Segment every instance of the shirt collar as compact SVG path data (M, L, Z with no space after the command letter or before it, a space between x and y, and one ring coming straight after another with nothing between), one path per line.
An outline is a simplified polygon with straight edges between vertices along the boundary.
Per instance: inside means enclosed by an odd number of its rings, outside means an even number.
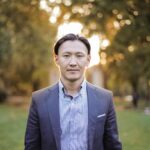
M77 95L81 95L81 97L84 93L85 90L86 92L86 79L84 79L80 86L80 90L77 94ZM64 87L64 86L61 80L59 80L59 92L60 92L65 96L67 96L68 95L65 90Z

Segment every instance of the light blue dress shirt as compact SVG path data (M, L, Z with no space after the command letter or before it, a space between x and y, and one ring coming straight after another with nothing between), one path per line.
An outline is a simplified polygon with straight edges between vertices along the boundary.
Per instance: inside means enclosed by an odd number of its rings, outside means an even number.
M59 81L59 102L60 116L61 134L61 150L87 150L87 139L88 121L88 112L87 95L86 86L86 82L85 79L81 85L81 88L79 92L76 95L72 96L67 94L61 81Z

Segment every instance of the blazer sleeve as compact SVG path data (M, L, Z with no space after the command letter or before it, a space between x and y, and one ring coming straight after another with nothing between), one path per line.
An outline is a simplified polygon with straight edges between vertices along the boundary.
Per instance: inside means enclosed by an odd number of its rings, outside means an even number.
M104 134L104 149L107 150L122 150L122 146L120 140L119 142L118 130L117 126L116 115L113 102L113 97L111 93L110 98L110 102L109 100L110 104L109 105L107 117L105 125Z
M41 145L40 134L39 119L38 117L37 106L35 101L32 97L32 100L30 108L28 117L26 130L25 137L25 150L41 150Z

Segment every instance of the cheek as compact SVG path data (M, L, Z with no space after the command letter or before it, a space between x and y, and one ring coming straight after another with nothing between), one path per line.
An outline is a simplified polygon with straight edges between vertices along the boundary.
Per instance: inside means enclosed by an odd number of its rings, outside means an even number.
M88 67L89 63L88 61L82 61L78 64L83 68L84 68Z
M60 67L63 67L67 65L67 62L63 59L59 59L58 58L57 63Z
M66 69L68 65L66 63L60 62L59 63L59 67L62 72L64 72Z

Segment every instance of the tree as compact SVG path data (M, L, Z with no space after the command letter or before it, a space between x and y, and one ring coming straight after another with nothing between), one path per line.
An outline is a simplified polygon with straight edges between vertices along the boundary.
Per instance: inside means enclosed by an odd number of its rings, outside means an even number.
M148 1L141 2L139 1L130 1L128 10L129 14L128 16L129 20L123 23L121 19L120 24L121 26L121 22L124 24L118 31L111 43L110 47L108 47L106 51L107 55L108 65L108 70L114 70L118 77L123 79L129 81L132 87L133 91L137 96L138 90L142 88L141 83L139 87L139 84L141 79L145 78L145 82L149 83L150 77L147 76L149 73L148 65L150 65L150 58L149 60L150 52L150 48L149 50L150 45L149 40L150 42L150 32L149 34L150 29L149 25L150 21L150 19L149 21L150 15L148 5Z
M71 21L80 21L83 25L84 29L83 30L83 34L88 35L95 33L106 38L110 40L110 46L104 50L102 49L100 53L106 53L100 57L106 56L107 61L107 65L104 66L110 76L115 74L117 80L123 80L129 82L134 92L138 92L139 83L142 77L145 79L145 82L150 83L150 69L147 67L150 66L150 58L149 60L150 52L149 45L150 39L150 25L149 27L150 21L150 0L144 0L143 1L137 0L121 0L123 1L118 0L114 1L115 0L81 0L83 1L75 0L68 1L61 1L61 3L55 2L48 2L48 3L52 10L56 7L60 7L60 14L57 18L58 22Z
M44 10L40 8L39 3L40 5L40 0L24 0L20 1L10 0L2 0L0 3L0 51L0 84L1 88L6 89L10 92L16 93L25 94L33 90L37 89L43 85L47 84L49 77L49 65L48 67L51 53L49 51L55 38L56 32L56 27L49 23L49 17L48 13Z

